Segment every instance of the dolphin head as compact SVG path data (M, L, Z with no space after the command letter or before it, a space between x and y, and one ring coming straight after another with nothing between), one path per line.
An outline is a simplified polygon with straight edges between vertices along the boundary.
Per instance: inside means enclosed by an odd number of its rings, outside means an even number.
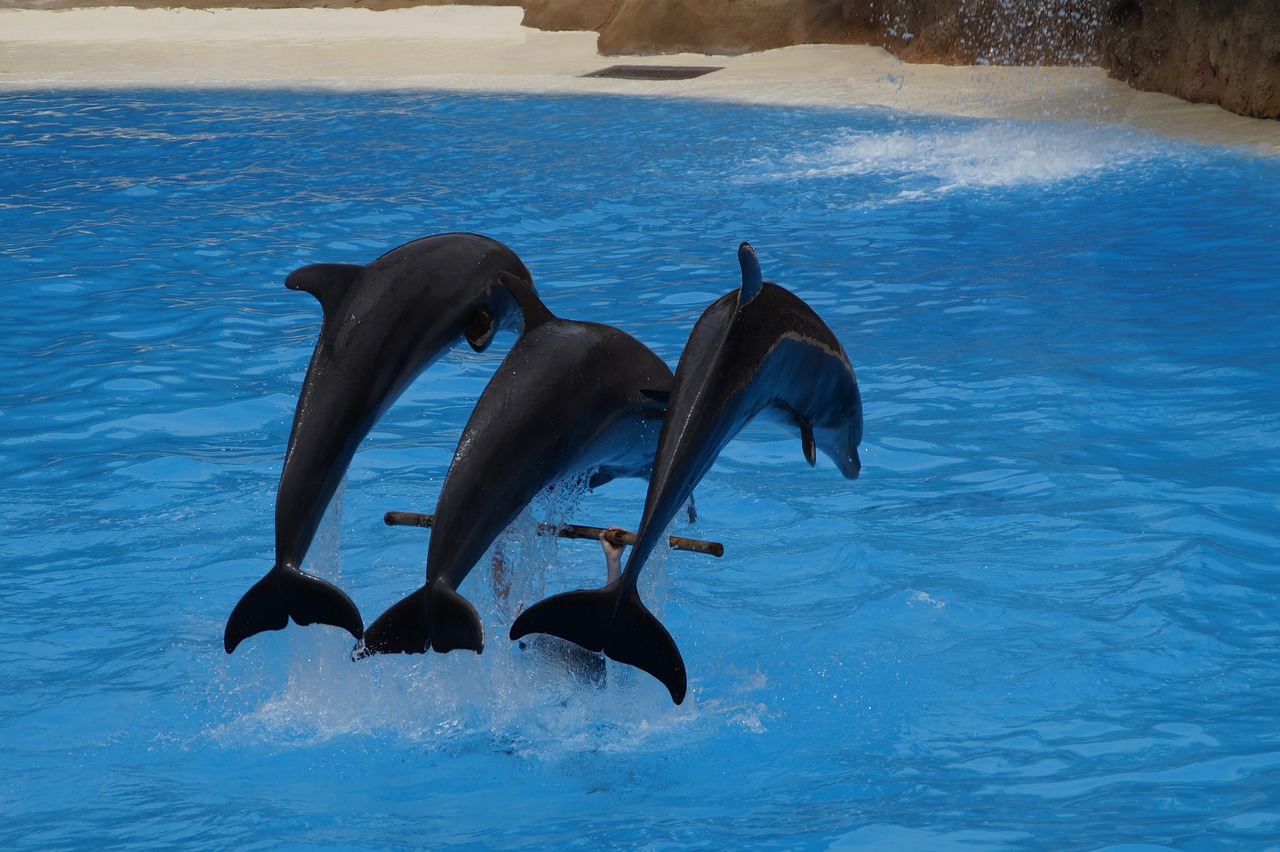
M851 480L859 476L861 465L858 448L863 436L863 417L861 397L855 380L850 393L846 394L842 404L832 409L829 416L820 423L814 423L813 429L815 442L836 465L842 475Z

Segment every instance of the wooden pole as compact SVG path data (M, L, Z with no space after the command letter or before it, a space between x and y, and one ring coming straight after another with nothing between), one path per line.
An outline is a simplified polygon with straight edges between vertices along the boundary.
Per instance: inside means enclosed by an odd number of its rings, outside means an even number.
M561 526L539 523L538 532L545 535L555 534L562 538L599 540L603 534L615 547L634 545L636 538L635 534L624 530L610 530L603 528L570 524ZM676 536L669 536L669 545L671 549L702 553L721 558L724 552L724 544ZM436 516L429 514L390 511L383 516L386 525L431 528Z

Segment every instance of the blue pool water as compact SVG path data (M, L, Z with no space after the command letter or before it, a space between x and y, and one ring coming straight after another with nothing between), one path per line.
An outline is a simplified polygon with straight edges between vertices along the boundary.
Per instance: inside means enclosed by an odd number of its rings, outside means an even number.
M915 850L1280 848L1280 273L1280 162L1164 140L1122 127L934 119L876 110L806 110L615 98L201 91L6 93L0 121L0 445L4 570L0 591L0 844L7 848L511 848L614 845ZM674 364L693 321L713 298L737 285L737 242L755 245L767 277L794 289L829 321L857 368L867 414L862 478L848 483L824 457L810 470L793 435L757 423L729 446L698 491L700 517L685 533L726 542L725 557L666 554L651 568L644 591L679 643L690 671L690 698L677 708L657 682L618 667L594 690L504 639L511 615L477 569L464 587L486 617L486 653L348 661L350 638L337 628L287 628L223 654L220 635L231 606L271 565L273 496L297 392L320 320L316 302L281 285L290 269L316 261L363 263L423 233L478 230L514 247L559 315L616 323ZM383 526L385 510L431 511L464 418L512 338L504 334L490 353L453 352L425 374L366 440L308 563L349 590L368 621L421 582L429 532ZM528 597L598 583L604 569L598 545L534 539L530 516L499 543ZM644 486L620 483L540 501L532 516L635 527Z

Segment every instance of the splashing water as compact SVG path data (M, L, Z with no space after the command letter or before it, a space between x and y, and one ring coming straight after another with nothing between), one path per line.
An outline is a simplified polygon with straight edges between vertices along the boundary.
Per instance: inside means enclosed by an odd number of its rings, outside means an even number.
M977 126L965 125L844 133L781 158L783 170L769 174L770 179L789 180L876 175L894 181L908 198L963 189L990 187L1008 188L1050 186L1141 166L1152 157L1168 157L1147 137L1122 128L1089 129L1054 123L990 122Z

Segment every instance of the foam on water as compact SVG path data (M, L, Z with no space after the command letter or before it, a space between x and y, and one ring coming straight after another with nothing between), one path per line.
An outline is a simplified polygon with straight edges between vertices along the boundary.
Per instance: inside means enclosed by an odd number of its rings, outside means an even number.
M902 184L901 199L961 189L1036 187L1059 184L1140 166L1152 157L1168 157L1168 150L1146 136L1121 127L1098 128L1048 121L1039 123L997 121L949 125L944 123L884 132L880 130L848 131L783 156L769 177L778 180L800 180L878 175Z

